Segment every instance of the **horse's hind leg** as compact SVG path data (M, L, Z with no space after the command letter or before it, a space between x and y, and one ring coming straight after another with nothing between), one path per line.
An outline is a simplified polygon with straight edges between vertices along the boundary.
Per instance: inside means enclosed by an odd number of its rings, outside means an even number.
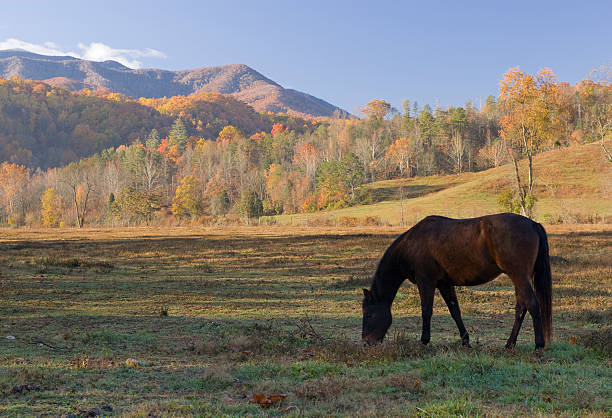
M521 311L517 311L517 317L520 321L515 320L516 334L515 336L514 327L508 342L515 342L519 330L525 313L524 312L525 308L529 312L532 317L535 337L535 343L536 349L541 348L545 346L540 308L538 300L531 286L529 278L526 275L523 280L516 280L515 278L511 277L514 284L517 297L517 305L521 307Z
M445 284L443 285L438 285L438 289L439 289L442 296L448 307L450 313L456 324L458 328L463 345L471 348L469 341L469 335L466 329L462 320L460 309L457 298L454 285L449 284Z
M515 346L517 338L519 332L525 315L527 310L517 302L515 309L515 321L509 338L506 344L506 348L512 348Z

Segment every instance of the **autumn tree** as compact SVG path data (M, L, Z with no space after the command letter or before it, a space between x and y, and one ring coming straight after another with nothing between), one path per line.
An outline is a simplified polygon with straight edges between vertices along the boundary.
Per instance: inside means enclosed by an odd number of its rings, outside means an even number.
M172 212L179 217L189 217L193 219L199 217L202 213L203 209L201 200L202 188L200 181L192 175L188 175L182 179L181 183L177 187L172 206Z
M242 192L239 200L237 204L238 213L243 216L249 223L250 219L257 218L263 215L263 205L262 201L255 191L250 189L247 189Z
M401 178L405 175L411 176L411 169L415 166L415 160L416 154L414 145L414 141L410 138L397 138L387 149L385 157L391 164L399 169Z
M226 125L221 131L218 136L218 140L222 143L228 144L236 141L244 137L244 136L238 129L231 125Z
M304 142L296 146L293 158L293 162L302 168L307 178L311 181L313 180L316 173L316 169L319 158L318 153L316 149L313 145L309 143Z
M0 165L0 195L2 204L8 218L9 224L17 224L22 223L25 218L26 206L26 190L29 183L30 177L28 169L21 165L5 162Z
M378 119L383 119L393 110L390 104L384 100L374 99L365 104L361 111L361 112L370 117L374 117Z
M589 76L592 80L587 80L582 83L581 92L585 97L584 104L587 115L586 116L588 128L592 132L594 137L599 140L605 155L608 160L612 163L612 152L605 146L605 138L612 130L612 67L603 66L596 69L592 70Z
M266 171L265 173L266 191L268 198L263 202L264 210L267 214L279 214L283 212L283 207L287 200L289 184L288 181L288 174L280 164L272 163Z
M100 171L92 158L78 162L71 163L61 171L59 181L66 187L73 203L75 213L76 223L79 228L83 227L91 195L97 181L100 177Z
M501 165L506 161L507 151L505 144L502 140L497 140L489 145L485 145L481 147L478 153L477 160L478 165L483 169L493 167L497 167Z
M54 188L47 188L43 194L41 200L41 213L43 225L50 227L56 227L59 225L61 216L61 201Z
M128 218L129 221L136 223L144 222L148 225L151 221L155 213L161 208L162 198L161 194L158 192L147 190L138 190L132 187L127 187L122 190L119 198L116 203L117 203L123 215ZM113 205L110 201L109 205Z
M499 102L503 115L500 121L501 129L500 133L507 147L514 166L519 204L523 215L531 217L535 199L534 192L534 178L533 156L554 140L559 130L557 115L557 97L558 93L557 84L554 74L548 69L540 70L535 77L523 72L518 67L510 69L504 76L500 84ZM518 162L521 155L527 158L528 172L526 181L521 177Z

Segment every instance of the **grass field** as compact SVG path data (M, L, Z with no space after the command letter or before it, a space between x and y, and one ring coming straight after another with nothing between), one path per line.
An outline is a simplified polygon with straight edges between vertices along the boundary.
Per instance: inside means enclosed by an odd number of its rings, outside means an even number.
M294 225L330 222L334 225L341 217L362 218L374 215L387 225L410 225L425 216L433 214L461 218L478 216L500 212L497 201L500 193L505 187L515 188L514 170L510 164L475 173L471 172L453 175L421 177L380 181L366 185L373 198L373 204L356 206L322 213L273 216L273 222ZM599 143L560 148L539 154L534 159L536 182L535 193L538 199L535 206L535 214L538 221L570 223L612 222L612 166L606 159ZM526 161L521 161L522 174L526 176ZM608 141L608 146L612 148L612 141Z
M394 324L384 345L365 348L360 344L361 287L367 286L380 255L401 230L386 228L332 229L318 228L279 228L67 230L0 230L0 416L84 416L107 415L140 416L224 415L341 416L390 415L439 416L444 415L611 416L612 410L612 226L548 226L554 282L553 343L545 352L535 353L531 320L527 317L514 351L502 348L513 324L514 292L507 278L502 277L484 286L459 289L458 296L474 349L462 348L454 325L440 296L436 296L430 346L424 347L418 342L420 327L419 299L415 286L403 285L394 304ZM268 408L248 401L257 393L287 395Z

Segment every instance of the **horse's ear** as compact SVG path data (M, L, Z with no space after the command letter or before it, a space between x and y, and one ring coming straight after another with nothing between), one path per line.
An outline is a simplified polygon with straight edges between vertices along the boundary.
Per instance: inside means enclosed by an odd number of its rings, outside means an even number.
M370 301L371 299L371 294L369 290L365 288L363 288L363 293L366 300L366 301Z

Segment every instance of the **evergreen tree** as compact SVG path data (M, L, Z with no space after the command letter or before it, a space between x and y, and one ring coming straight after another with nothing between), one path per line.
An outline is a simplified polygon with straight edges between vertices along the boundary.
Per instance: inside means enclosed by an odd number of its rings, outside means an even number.
M180 118L177 118L172 127L169 134L169 144L172 146L177 146L179 152L183 152L188 141L188 137L186 129L184 124Z

